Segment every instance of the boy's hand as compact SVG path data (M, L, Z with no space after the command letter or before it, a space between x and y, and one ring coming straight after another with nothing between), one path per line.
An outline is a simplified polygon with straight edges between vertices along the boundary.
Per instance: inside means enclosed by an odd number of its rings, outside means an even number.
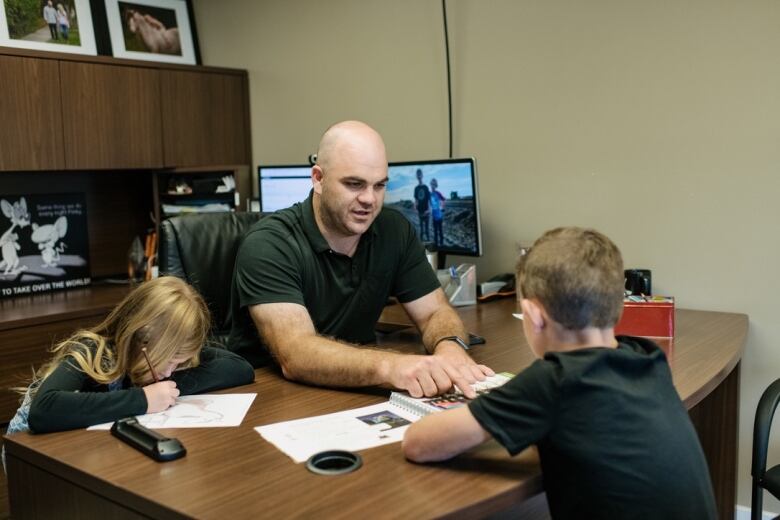
M442 341L436 348L432 357L436 357L446 360L447 364L453 367L455 374L452 378L453 383L461 390L466 397L472 399L478 396L471 385L479 381L483 381L485 377L494 375L494 371L487 366L477 364L466 352L461 346L454 342L450 341Z
M147 401L148 405L146 413L154 413L163 411L167 409L175 403L176 398L180 393L174 381L162 381L148 385L143 388Z

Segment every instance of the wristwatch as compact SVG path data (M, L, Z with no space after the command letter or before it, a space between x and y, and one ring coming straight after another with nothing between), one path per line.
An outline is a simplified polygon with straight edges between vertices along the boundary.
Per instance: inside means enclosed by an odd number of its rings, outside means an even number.
M454 336L447 336L440 338L433 344L432 348L432 352L434 352L438 344L444 341L452 341L456 343L461 346L465 350L470 350L469 345L458 336L452 335Z

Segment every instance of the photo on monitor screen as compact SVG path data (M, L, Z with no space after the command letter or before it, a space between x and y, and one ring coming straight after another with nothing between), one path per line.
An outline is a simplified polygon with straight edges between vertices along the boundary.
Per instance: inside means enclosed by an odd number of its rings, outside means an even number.
M289 207L298 202L304 201L308 196L312 188L311 165L286 165L282 166L258 166L258 178L260 210L265 213L272 212Z
M388 173L389 178L384 204L401 212L413 225L422 241L428 246L442 252L471 256L480 256L481 248L476 165L474 159L452 159L448 160L390 163Z

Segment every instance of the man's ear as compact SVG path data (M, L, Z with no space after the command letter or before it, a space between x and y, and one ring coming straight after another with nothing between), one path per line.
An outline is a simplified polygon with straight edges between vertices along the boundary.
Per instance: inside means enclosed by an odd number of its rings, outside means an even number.
M315 164L312 168L311 175L313 186L314 192L321 196L322 193L322 184L324 173L320 166Z
M546 325L546 317L543 309L541 305L537 300L529 299L521 299L521 307L523 311L523 319L528 322L534 332L538 333L542 331Z

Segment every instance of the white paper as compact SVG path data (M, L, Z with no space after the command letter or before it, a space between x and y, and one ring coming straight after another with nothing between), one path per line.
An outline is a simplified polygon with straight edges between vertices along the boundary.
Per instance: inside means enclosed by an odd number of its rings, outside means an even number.
M230 427L239 426L256 396L256 392L247 394L191 395L178 397L175 405L162 412L136 416L139 423L149 428L193 428L216 427ZM89 426L88 430L109 430L113 422Z
M306 461L310 456L322 451L338 449L342 450L355 451L401 441L406 430L411 423L417 421L419 417L392 405L388 402L330 414L272 424L255 428L262 437L289 456L297 463Z
M520 320L524 320L523 315L522 313L513 313L512 315L516 318Z

